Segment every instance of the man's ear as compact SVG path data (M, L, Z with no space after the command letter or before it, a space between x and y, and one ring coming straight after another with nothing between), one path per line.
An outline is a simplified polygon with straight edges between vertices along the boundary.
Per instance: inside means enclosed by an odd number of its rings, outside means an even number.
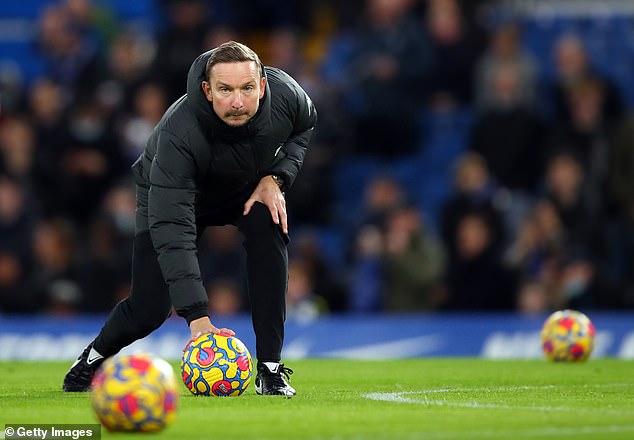
M210 83L206 81L202 81L201 86L206 98L209 102L212 102L213 98L211 87Z
M264 95L265 91L266 81L266 77L262 77L260 80L260 92L259 99L262 99Z

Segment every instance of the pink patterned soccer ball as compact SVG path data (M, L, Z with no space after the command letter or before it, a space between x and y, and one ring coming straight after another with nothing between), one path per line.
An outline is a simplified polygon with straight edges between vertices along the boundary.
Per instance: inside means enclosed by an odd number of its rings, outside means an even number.
M214 396L239 396L246 390L251 381L253 368L252 360L249 352L245 345L236 337L222 334L206 334L189 343L184 350L181 365L182 380L193 395Z
M543 351L547 359L552 361L575 362L581 362L587 360L593 351L595 335L596 331L594 325L586 315L578 311L570 310L562 310L554 313L548 317L544 323L541 333L541 338Z

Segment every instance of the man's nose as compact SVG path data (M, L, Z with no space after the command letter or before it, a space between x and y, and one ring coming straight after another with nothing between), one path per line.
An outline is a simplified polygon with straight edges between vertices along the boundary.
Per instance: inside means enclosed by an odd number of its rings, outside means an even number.
M236 108L241 108L243 105L242 97L240 92L238 90L234 95L232 101L232 107L238 109Z

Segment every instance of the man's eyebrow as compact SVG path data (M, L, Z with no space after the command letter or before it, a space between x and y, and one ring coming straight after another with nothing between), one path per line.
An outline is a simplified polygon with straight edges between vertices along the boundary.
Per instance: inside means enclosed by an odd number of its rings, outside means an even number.
M216 86L220 87L233 88L234 88L234 86L227 84L221 81L216 82ZM255 80L252 79L248 81L237 87L244 87L255 83Z

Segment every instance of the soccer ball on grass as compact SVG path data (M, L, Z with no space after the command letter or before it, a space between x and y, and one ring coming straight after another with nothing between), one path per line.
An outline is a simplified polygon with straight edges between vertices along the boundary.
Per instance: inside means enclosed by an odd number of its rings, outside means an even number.
M190 343L185 347L181 363L182 380L193 395L216 396L239 396L245 391L251 381L253 368L252 360L249 352L245 345L236 337L223 334L205 334Z
M175 415L178 398L177 388L172 367L165 361L147 354L136 354L110 358L105 361L93 378L91 398L93 408L102 425L109 431L132 431L153 432L160 431L172 421Z
M569 310L562 310L554 313L549 316L544 323L541 333L542 348L547 359L553 361L576 362L586 361L594 349L595 328L593 324L587 316L579 311Z

